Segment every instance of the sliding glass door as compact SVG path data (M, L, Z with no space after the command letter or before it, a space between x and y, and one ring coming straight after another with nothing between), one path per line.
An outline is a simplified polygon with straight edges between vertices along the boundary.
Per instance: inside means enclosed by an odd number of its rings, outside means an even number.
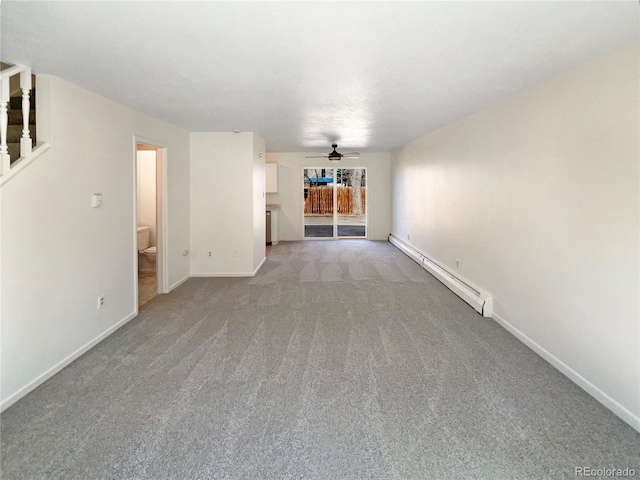
M304 238L335 238L334 211L334 169L303 168L304 194Z
M336 194L337 192L337 237L366 237L366 176L365 169L359 168L352 168L348 169L337 169Z
M366 238L366 170L362 168L304 168L303 174L304 215L303 220L304 238Z

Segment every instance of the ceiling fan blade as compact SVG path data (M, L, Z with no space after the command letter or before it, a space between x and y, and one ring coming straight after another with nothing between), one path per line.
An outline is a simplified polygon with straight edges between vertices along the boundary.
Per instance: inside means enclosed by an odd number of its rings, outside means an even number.
M332 144L333 150L331 153L319 153L315 155L311 156L307 156L304 158L327 158L331 161L337 162L342 158L360 158L360 153L356 152L351 152L343 154L336 151L337 144Z

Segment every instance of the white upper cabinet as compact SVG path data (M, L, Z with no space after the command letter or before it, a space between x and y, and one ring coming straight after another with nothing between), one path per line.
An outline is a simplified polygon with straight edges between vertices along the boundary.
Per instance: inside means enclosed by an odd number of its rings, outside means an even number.
M265 163L266 188L266 193L278 193L278 164L274 163Z

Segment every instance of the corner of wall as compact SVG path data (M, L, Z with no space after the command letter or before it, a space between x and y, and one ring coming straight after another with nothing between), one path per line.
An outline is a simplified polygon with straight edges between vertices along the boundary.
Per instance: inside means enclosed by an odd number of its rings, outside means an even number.
M36 138L37 144L44 143L53 144L52 131L51 89L52 77L48 75L36 75L36 113Z

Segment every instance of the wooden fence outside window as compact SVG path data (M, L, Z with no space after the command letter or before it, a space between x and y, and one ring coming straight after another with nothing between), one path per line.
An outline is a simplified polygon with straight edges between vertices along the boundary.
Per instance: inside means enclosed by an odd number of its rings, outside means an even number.
M333 187L323 186L317 187L306 187L307 195L305 199L304 215L333 215ZM337 202L338 214L343 215L354 215L353 208L353 196L352 191L353 187L337 187ZM362 205L363 209L362 214L366 214L366 187L361 187L361 191Z

